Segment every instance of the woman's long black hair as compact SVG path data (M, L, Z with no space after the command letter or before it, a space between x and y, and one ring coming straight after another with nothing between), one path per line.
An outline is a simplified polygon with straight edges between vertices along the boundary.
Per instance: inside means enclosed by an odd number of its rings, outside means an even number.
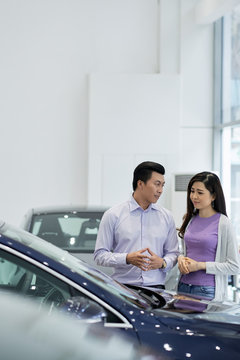
M187 226L191 218L199 212L194 208L193 204L190 198L191 190L194 182L202 182L205 186L207 190L212 194L210 195L215 195L215 199L213 203L213 206L216 211L227 216L226 209L225 199L220 180L216 174L209 172L202 172L193 176L189 182L187 192L187 212L184 216L182 225L180 228L178 233L181 238L183 238Z

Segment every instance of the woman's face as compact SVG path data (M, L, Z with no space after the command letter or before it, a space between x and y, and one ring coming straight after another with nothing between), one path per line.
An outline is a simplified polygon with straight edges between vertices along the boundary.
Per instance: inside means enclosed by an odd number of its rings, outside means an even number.
M199 181L195 182L194 182L191 188L190 194L190 198L194 206L197 210L204 210L212 208L212 203L215 199L215 196L211 194L207 188L205 186L203 182L197 182Z

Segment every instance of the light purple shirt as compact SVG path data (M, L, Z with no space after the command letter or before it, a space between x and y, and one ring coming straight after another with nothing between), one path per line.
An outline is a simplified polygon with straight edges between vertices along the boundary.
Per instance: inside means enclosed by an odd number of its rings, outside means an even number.
M202 218L197 215L193 218L184 236L184 240L186 245L186 251L187 257L191 258L197 261L204 262L213 262L215 261L217 245L218 241L218 226L220 217L220 213L216 213L212 217ZM215 286L215 276L211 274L207 274L205 270L201 270L182 276L180 281L187 284L207 286Z
M167 271L171 269L176 263L178 254L178 243L175 225L172 215L169 211L155 204L151 204L146 210L142 209L132 196L129 200L106 211L101 221L96 243L94 258L98 265L114 267L115 271L112 276L115 280L124 283L146 286L164 284ZM126 257L128 253L137 251L147 247L159 256L164 258L167 264L166 269L160 269L144 271L137 267L126 263Z

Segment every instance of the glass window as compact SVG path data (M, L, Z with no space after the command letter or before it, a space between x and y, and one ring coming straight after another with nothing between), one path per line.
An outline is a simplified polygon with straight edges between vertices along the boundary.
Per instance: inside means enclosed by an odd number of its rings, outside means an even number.
M230 71L231 77L231 94L230 92L231 100L231 121L235 121L240 120L240 5L234 9L231 15L231 23L230 27L231 35L231 73Z
M48 304L52 307L58 307L73 296L73 289L67 284L55 277L20 258L3 250L0 250L0 291L6 291L22 295L28 296L35 300L40 304Z
M103 212L79 212L75 214L69 213L54 213L35 215L33 216L31 225L30 232L59 247L69 251L80 251L86 253L93 253L94 251L98 231Z
M215 25L215 129L214 148L215 168L220 171L223 186L226 199L227 211L233 225L240 245L240 185L240 6L237 6L233 11L220 20Z
M226 199L228 211L228 214L234 227L240 245L240 186L239 187L240 181L240 126L235 127L231 126L223 129L222 136L222 153L223 175L222 175L225 188Z
M28 297L39 304L39 309L43 306L49 308L49 312L58 308L62 311L67 309L69 311L68 307L73 303L74 299L78 300L79 297L89 300L88 296L49 273L27 261L22 259L19 257L1 249L0 250L0 294L5 291L14 294ZM108 322L121 322L121 320L111 312L107 310L105 310ZM78 318L80 318L81 309L79 307L79 313ZM91 298L91 303L96 303L92 300Z
M86 266L78 259L67 252L60 249L47 242L42 240L30 233L15 227L4 223L1 228L1 232L0 236L4 236L9 242L11 245L11 239L15 240L33 249L65 266L73 272L79 273L87 281L89 280L100 288L107 290L111 294L125 301L142 308L145 308L149 306L142 296L138 296L138 294L131 291L105 274L91 267ZM24 268L28 266L28 261L25 262L21 259L16 258L17 261L21 262ZM31 269L38 269L34 265L30 264ZM0 251L0 274L1 272L1 250ZM42 270L44 276L46 272ZM16 262L13 262L17 265L20 265Z

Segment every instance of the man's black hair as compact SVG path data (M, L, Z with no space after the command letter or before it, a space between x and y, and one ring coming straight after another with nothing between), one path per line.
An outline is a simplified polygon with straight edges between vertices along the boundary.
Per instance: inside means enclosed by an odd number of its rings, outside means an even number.
M145 183L151 178L152 174L152 172L156 172L163 175L165 174L165 169L161 164L149 161L147 161L140 163L135 169L133 175L133 181L132 186L133 184L133 190L135 191L137 187L137 183L139 179Z

